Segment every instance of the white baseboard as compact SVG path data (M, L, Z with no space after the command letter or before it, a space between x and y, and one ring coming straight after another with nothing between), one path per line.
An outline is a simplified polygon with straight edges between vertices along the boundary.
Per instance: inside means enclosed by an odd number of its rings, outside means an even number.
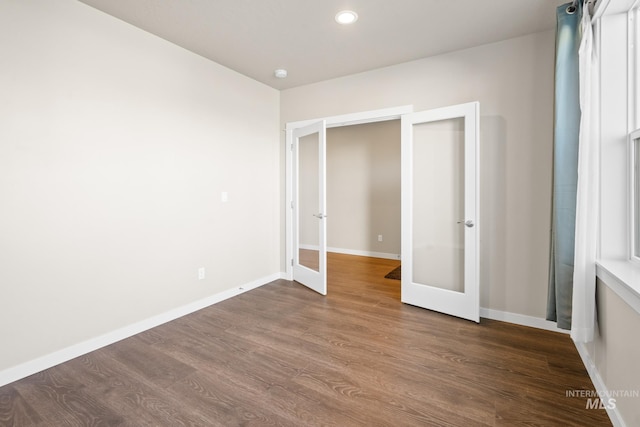
M283 278L283 273L277 273L213 295L208 297L168 311L152 317L105 334L68 347L58 351L4 370L0 372L0 387L70 360L163 324L194 312L243 293L259 287L278 279Z
M357 250L340 248L332 247L327 247L327 252L369 257L386 259L399 260L401 259L401 255L397 254L377 252ZM299 249L314 250L318 251L319 247L318 246L310 245L304 245L303 244L299 245Z
M365 251L346 249L342 248L328 247L327 250L328 252L344 254L350 255L363 256L377 258L397 260L401 258L400 254L384 253L379 252Z
M607 396L609 391L606 386L584 343L574 343L586 369L596 389L597 395ZM626 427L627 425L624 421L617 407L611 409L608 404L604 406L614 427Z
M300 244L299 247L300 249L309 250L313 250L318 251L320 246L316 245Z
M480 308L480 317L526 326L557 332L570 335L570 331L558 328L556 323L540 318L484 308ZM607 395L608 390L587 350L586 346L582 343L575 343L576 347L589 376L593 383L598 394ZM627 427L619 412L618 408L612 408L605 406L608 415L612 423L616 427Z
M0 387L70 360L163 324L264 285L278 279L287 279L287 273L279 272L216 294L116 330L68 347L50 354L18 365L0 372ZM480 308L480 317L569 334L569 332L558 328L555 323L540 318L484 308ZM583 344L576 344L577 349L598 392L606 392L606 387L587 351ZM331 252L391 259L398 259L399 255L346 250L334 248L329 248ZM614 426L619 427L627 427L616 409L606 409Z
M555 322L552 322L541 318L502 311L484 308L480 308L480 317L507 322L524 326L532 327L566 334L570 334L570 331L558 328Z

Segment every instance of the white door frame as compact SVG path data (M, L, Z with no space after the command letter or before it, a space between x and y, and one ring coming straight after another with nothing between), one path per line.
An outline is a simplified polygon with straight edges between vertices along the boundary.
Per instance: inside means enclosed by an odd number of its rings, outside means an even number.
M288 280L293 280L293 270L292 266L293 258L293 217L292 213L293 193L293 181L292 177L293 167L292 149L293 139L293 129L299 128L323 120L326 122L326 128L331 128L400 119L403 114L413 113L413 105L402 106L334 116L306 120L287 123L285 128L286 174L286 222L285 227L286 239L286 267L285 278Z

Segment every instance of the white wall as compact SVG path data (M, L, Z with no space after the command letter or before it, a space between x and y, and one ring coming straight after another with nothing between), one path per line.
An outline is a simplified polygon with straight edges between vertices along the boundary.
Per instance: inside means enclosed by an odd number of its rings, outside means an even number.
M206 297L279 272L279 92L73 0L0 0L0 343L0 371ZM197 268L206 267L206 280L197 281ZM220 203L221 191L228 191L229 203Z
M288 122L412 104L415 111L478 100L481 106L481 305L487 308L541 318L545 316L548 272L552 155L554 31L549 31L491 44L283 91L281 95L281 126ZM284 254L285 240L282 234L281 250ZM284 160L284 142L280 156Z
M389 257L400 254L400 127L399 120L327 129L327 243L330 248L364 253L387 254ZM383 242L378 242L378 235L383 235Z
M640 314L618 296L607 283L598 278L596 301L598 323L593 341L582 345L587 353L586 362L596 385L601 380L602 391L608 391L611 397L615 399L615 413L628 426L635 426L640 425L640 408L637 395L640 391L640 370L637 365L640 358L640 342L637 338L637 332L640 325Z

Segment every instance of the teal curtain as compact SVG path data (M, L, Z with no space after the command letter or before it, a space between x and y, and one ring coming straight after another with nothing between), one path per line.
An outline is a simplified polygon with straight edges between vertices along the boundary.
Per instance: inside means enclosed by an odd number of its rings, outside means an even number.
M547 311L547 320L556 321L559 328L571 329L574 258L578 151L580 119L579 92L579 70L578 53L580 42L580 21L582 9L580 2L576 2L575 8L570 2L556 9L557 20L555 78L554 156L551 245L550 268Z

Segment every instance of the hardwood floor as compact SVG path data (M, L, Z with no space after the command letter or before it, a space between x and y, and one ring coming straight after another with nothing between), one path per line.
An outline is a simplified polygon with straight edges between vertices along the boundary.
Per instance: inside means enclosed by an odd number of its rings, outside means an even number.
M569 336L488 320L477 324L400 303L400 282L383 277L399 263L395 261L329 254L329 296L323 297L296 283L280 280L11 384L0 388L0 426L240 426L282 425L287 426L590 426L611 425L604 410L586 409L586 398L566 397L566 390L594 390Z

